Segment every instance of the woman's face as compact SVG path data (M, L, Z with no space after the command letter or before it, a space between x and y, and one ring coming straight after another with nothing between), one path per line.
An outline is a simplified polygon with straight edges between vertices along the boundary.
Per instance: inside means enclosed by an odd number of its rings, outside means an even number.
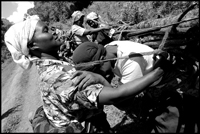
M46 53L51 55L55 55L59 49L62 43L58 41L55 40L52 34L48 32L48 28L46 24L44 22L40 21L38 21L33 38L34 45L38 47L40 51L41 52Z

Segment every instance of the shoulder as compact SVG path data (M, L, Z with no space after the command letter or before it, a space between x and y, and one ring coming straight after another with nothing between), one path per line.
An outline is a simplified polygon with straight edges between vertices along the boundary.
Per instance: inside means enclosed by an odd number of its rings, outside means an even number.
M86 30L86 29L77 25L73 25L71 29L72 32L82 31Z
M71 27L72 30L77 29L86 29L82 27L77 25L72 25L72 29Z

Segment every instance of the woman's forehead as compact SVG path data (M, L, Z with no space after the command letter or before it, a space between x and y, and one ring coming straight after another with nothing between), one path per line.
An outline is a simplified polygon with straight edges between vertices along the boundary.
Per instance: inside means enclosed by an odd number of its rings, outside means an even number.
M45 27L46 25L44 22L40 21L39 20L36 26L36 29L39 28Z
M43 22L41 21L38 21L36 25L35 31L33 37L34 40L36 37L36 36L40 35L40 34L46 26L47 25Z

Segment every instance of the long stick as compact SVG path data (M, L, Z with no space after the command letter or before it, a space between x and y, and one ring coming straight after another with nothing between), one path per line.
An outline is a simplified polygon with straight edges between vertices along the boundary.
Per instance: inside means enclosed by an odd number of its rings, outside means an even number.
M100 60L88 62L76 64L75 67L90 66L92 66L103 63L104 62L116 60L130 58L141 56L155 54L160 52L163 50L157 49L156 50L149 52L134 53L132 53L126 56L115 58L110 59Z
M200 18L198 17L196 18L185 20L171 24L163 26L151 28L143 30L137 29L137 31L135 30L125 30L122 32L135 32L133 33L129 33L129 36L137 35L149 32L159 31L160 29L174 25L175 25L189 21L195 20ZM115 32L114 35L120 33L119 31L117 32Z

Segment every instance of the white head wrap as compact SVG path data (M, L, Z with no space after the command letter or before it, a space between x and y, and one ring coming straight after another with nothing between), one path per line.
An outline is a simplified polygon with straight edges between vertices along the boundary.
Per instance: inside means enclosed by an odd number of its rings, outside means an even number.
M73 23L77 21L83 16L85 15L80 11L76 11L70 16L72 16L73 22Z
M5 34L4 39L5 37L5 43L7 47L11 54L14 61L15 62L23 68L25 69L29 69L30 68L32 64L31 59L29 55L29 51L27 47L27 44L31 41L32 37L33 37L37 22L39 21L39 18L35 17L36 16L32 17L30 15L25 21L17 23L11 26Z
M97 19L99 19L99 15L98 14L94 12L90 12L86 17L86 19L92 20Z

